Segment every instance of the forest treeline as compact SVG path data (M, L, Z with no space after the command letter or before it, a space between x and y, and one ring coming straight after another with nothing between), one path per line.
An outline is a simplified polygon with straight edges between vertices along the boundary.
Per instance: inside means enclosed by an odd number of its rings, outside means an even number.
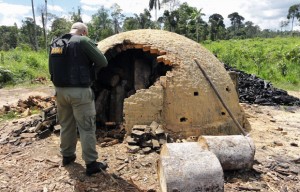
M260 37L267 38L279 36L300 36L300 31L293 31L293 27L296 20L300 20L300 4L291 5L286 13L286 20L278 21L279 30L275 31L268 29L260 30L262 29L251 21L244 20L246 19L236 11L226 16L231 21L230 26L226 26L224 22L224 17L220 14L216 13L209 16L208 21L204 21L205 13L202 12L202 8L192 7L185 3L180 4L178 0L149 0L149 6L141 13L137 13L131 16L125 16L120 6L117 3L108 9L102 6L93 14L90 22L86 23L89 28L89 37L97 42L112 35L122 32L139 29L160 29L178 33L198 42L235 39L244 39ZM63 17L59 17L47 11L47 3L37 10L32 9L33 17L27 17L22 20L21 26L0 26L0 50L5 51L19 47L23 50L39 50L47 48L52 39L68 32L73 22L82 22L81 7L79 7L68 14L70 19ZM42 20L42 26L36 25L35 14L41 15ZM163 15L157 18L157 11L163 8ZM290 30L284 30L290 23L292 27ZM155 10L155 16L150 15L151 10ZM50 25L50 28L45 27Z

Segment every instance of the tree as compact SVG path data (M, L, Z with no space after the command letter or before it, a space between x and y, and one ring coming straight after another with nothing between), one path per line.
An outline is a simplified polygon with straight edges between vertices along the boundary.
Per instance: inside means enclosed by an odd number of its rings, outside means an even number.
M18 29L16 24L13 26L0 26L0 32L1 36L0 41L0 50L3 50L8 51L9 49L16 48L18 44Z
M65 18L61 18L55 17L54 21L52 23L51 27L51 31L49 35L51 39L57 38L58 37L64 34L69 32L72 24L71 22L66 20Z
M245 20L245 18L240 15L236 12L229 14L228 17L230 19L232 26L236 29L234 30L239 30L237 29L241 28L243 20Z
M109 11L102 6L93 16L92 14L92 19L90 23L88 24L89 30L89 36L96 41L99 41L110 36L114 34L113 31L113 23L111 17L110 19Z
M162 6L165 5L169 6L168 7L168 11L171 13L173 12L171 11L177 10L175 9L179 8L180 4L180 1L178 0L163 0L162 2Z
M260 27L256 25L254 25L254 23L250 21L246 21L248 22L245 22L245 28L244 30L246 34L246 38L252 38L257 37L260 31Z
M291 21L292 25L291 31L293 31L294 18L300 19L298 18L300 18L300 4L297 4L293 5L289 8L287 18L288 19L290 20L291 18L292 22Z
M37 38L36 27L37 27L35 18L35 14L33 0L31 0L32 7L33 19L34 29L33 27L34 40L34 44L33 42L34 46L34 48L37 52L38 46Z
M140 15L135 14L136 19L138 20L139 26L140 29L155 28L155 24L151 21L151 15L149 11L150 10L144 9L144 12L139 14Z
M279 25L282 33L282 28L287 26L289 23L289 21L287 20L283 20L281 21L280 21Z
M124 21L123 27L123 31L127 31L139 29L139 22L137 18L135 17L126 17Z
M122 15L122 10L119 5L115 3L111 8L112 10L111 16L113 21L114 29L114 33L116 34L120 32L121 27L120 27L124 19L125 15L123 13Z
M37 50L38 45L35 45L39 43L40 42L36 42L37 38L37 36L42 36L42 28L36 25L36 27L32 18L26 17L25 20L26 21L22 20L22 25L20 29L20 33L19 40L20 43L24 43L27 44L31 46L33 50ZM36 31L36 33L33 32Z
M200 24L203 20L202 21L202 16L206 16L204 15L206 14L202 13L202 9L196 10L198 9L195 9L192 14L191 17L192 20L195 21L196 28L196 32L197 42L199 42L199 30Z
M225 30L224 17L223 19L222 15L216 13L214 14L209 17L209 21L208 21L210 24L210 39L213 41L217 39L221 39L221 35Z
M179 15L177 10L173 11L170 14L170 11L166 10L165 9L163 16L158 18L158 22L163 23L164 25L164 29L169 31L174 32L176 27L177 27L177 23L179 19Z
M154 7L155 11L155 21L157 21L157 9L160 10L160 5L161 7L160 0L150 0L149 3L149 11L151 11Z
M45 2L44 6L39 6L38 9L39 14L40 12L42 25L43 30L44 44L46 51L48 46L47 39L47 23L48 19L47 4L47 0L45 0Z
M189 22L192 20L191 16L195 10L198 10L194 7L190 7L186 2L182 4L181 4L179 8L177 9L178 13L178 24L176 29L175 30L176 33L189 37L189 32L191 29L191 25L194 24L195 26L195 22Z
M81 14L81 9L79 6L77 9L77 14L74 10L71 14L71 20L73 23L78 22L82 22L83 23L82 17Z

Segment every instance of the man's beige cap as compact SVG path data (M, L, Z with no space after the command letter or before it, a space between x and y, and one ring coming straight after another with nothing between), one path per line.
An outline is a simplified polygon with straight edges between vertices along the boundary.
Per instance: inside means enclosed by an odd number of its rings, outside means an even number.
M86 25L85 24L80 22L77 22L73 24L71 28L70 33L75 33L80 32L78 33L83 33L83 32L88 30Z

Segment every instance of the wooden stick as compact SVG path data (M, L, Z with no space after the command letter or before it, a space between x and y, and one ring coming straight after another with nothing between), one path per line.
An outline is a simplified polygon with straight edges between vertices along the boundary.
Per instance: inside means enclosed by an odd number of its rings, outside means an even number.
M236 125L240 130L244 136L249 136L249 134L245 132L241 125L239 123L233 115L227 106L222 98L214 85L210 79L197 60L198 59L194 59L194 60L201 71L206 79L209 83L213 89L219 99L233 120Z

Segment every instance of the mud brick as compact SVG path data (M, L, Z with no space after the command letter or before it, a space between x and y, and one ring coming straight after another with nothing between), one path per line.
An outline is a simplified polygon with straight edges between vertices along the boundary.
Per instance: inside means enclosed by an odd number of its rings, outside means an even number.
M138 146L127 146L129 154L130 153L135 153L139 151L140 149L140 147Z
M26 128L26 131L30 133L33 133L35 131L36 127L34 126L35 127L30 127Z
M161 134L159 135L158 136L158 140L160 145L162 145L166 143L167 143L167 135L165 134Z
M153 146L152 141L153 140L146 140L148 141L143 141L141 145L143 147L152 147Z
M130 145L136 145L137 143L135 139L130 136L127 136L126 138L126 142Z
M159 126L160 125L156 122L154 121L150 124L149 128L150 127L153 132L155 132L155 131Z
M15 137L19 135L25 130L26 126L27 125L23 124L21 125L17 128L13 130L13 134L11 134Z
M161 125L160 124L156 130L155 131L156 136L157 135L164 134L165 133Z
M43 126L42 127L43 123L41 122L39 122L36 126L34 130L35 133L36 131L36 133L40 131L41 130Z
M46 118L50 115L50 116L54 114L50 114L50 112L50 111L54 109L54 106L50 106L52 107L49 107L45 109L42 110L42 115L41 113L42 119L42 121L46 120Z
M133 131L136 130L141 131L145 131L145 129L149 126L145 125L134 125L132 129Z
M56 120L57 115L55 114L48 116L43 119L43 121Z
M152 148L155 149L160 148L160 144L159 144L158 140L154 139L152 139Z
M51 131L48 129L47 129L43 131L38 134L38 138L43 139L51 135Z
M145 133L144 131L137 130L133 130L135 131L132 131L131 135L134 137L142 138Z
M55 133L60 131L61 129L61 125L58 124L54 126L53 131L54 133L55 131Z
M153 150L149 147L145 147L147 148L143 148L142 150L144 154L148 154Z
M37 133L23 133L19 136L22 138L32 138L36 137Z

